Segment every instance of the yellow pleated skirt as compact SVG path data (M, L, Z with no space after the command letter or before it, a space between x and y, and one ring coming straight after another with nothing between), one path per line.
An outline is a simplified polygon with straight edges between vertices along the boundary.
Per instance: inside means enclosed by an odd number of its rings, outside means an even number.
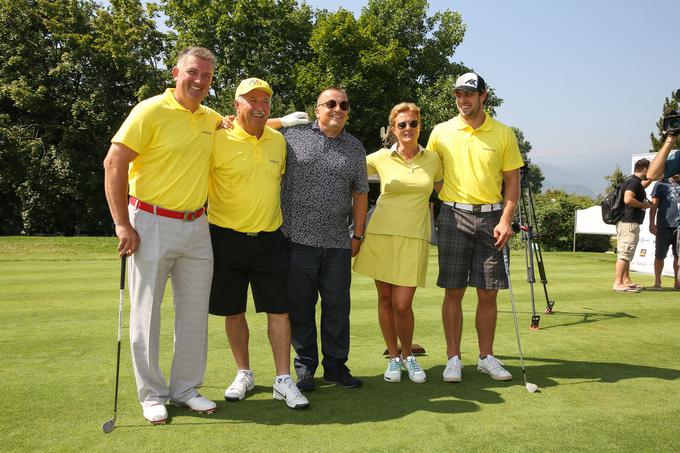
M425 240L399 236L375 234L367 234L354 261L353 269L357 272L377 280L396 285L411 287L425 287L428 262L429 243Z

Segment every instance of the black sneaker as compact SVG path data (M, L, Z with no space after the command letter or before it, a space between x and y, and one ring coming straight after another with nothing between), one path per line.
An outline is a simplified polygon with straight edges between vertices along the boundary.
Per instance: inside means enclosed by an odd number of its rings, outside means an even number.
M304 391L312 391L315 389L315 385L314 381L313 376L309 375L304 375L297 380L297 386L299 390Z
M329 371L325 370L323 376L323 382L330 383L340 385L346 388L356 388L362 386L362 381L352 376L348 369L344 366L338 370Z

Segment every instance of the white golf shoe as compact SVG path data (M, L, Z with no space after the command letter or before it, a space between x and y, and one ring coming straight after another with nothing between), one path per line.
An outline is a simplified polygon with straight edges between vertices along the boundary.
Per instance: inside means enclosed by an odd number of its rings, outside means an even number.
M166 410L165 404L159 402L153 405L143 406L143 414L144 418L152 424L165 424L168 417L167 408Z
M186 407L190 410L194 412L206 414L211 414L215 411L217 407L216 403L204 397L199 394L187 401L184 405Z
M225 400L230 401L237 401L242 400L245 396L247 391L253 390L255 386L254 379L254 373L250 370L238 370L235 378L231 385L225 390Z
M477 369L482 372L490 375L492 379L501 381L512 380L512 375L502 366L502 362L491 355L487 355L484 359L480 358L478 364Z
M407 370L409 379L415 383L422 383L426 381L426 374L419 364L414 356L412 354L402 361L402 366Z
M293 381L290 376L280 376L275 379L273 386L273 398L279 400L283 400L289 408L296 409L305 409L309 406L309 402L305 396L301 392Z
M447 382L462 382L462 370L463 366L460 358L456 355L449 359L444 370L443 375L443 380Z
M388 363L387 368L384 374L384 380L388 382L400 382L401 378L402 371L401 366L401 359L398 357L390 358Z

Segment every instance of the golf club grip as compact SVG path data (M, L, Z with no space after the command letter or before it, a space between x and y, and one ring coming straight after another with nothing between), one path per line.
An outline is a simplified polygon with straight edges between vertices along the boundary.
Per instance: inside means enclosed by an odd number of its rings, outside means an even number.
M121 261L120 280L120 289L122 290L124 289L126 265L126 257L125 255L121 257Z

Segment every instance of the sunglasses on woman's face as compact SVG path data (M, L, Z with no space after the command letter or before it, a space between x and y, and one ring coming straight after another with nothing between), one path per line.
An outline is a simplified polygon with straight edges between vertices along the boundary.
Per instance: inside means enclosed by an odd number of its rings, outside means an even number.
M335 100L329 100L325 102L317 105L318 106L324 106L329 109L333 109L337 106L339 106L341 110L346 111L349 109L349 101L345 100L339 102Z
M419 123L417 120L412 120L408 122L402 122L396 123L397 128L401 130L405 129L407 125L412 129L414 129L418 127Z

